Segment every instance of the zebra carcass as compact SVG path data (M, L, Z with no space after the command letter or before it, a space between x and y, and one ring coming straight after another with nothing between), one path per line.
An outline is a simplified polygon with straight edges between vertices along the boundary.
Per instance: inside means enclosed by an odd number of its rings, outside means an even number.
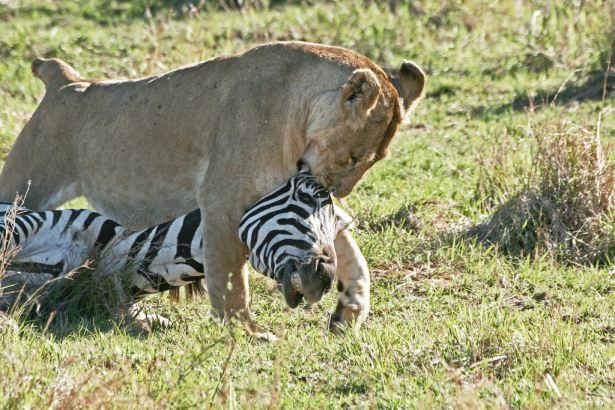
M83 271L93 285L102 283L117 290L125 301L131 302L147 295L180 287L204 277L202 260L204 239L202 235L200 211L196 210L173 220L139 231L131 231L105 216L90 210L72 209L36 212L2 203L0 207L0 249L4 275L0 280L0 285L5 287L3 297L4 305L10 304L10 295L35 293L52 282L83 277ZM348 228L351 218L334 205L329 194L307 173L300 173L283 185L251 206L247 211L240 225L240 238L246 243L250 262L257 271L276 280L289 306L296 307L303 297L310 303L316 303L330 287L334 277L336 264L333 242L338 231ZM327 252L315 252L325 248Z

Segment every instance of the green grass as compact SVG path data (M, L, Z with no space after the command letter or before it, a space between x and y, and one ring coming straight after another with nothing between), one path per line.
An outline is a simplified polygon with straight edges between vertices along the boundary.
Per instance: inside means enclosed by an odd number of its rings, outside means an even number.
M509 164L498 169L502 183L519 186L526 159L534 150L528 123L556 123L564 119L583 126L594 126L601 112L603 143L615 143L613 76L602 100L603 73L612 41L609 2L552 2L549 10L532 1L458 2L400 1L394 14L384 2L344 1L225 12L207 3L199 13L191 13L176 2L159 2L146 14L147 1L12 1L0 7L0 159L4 157L43 93L43 84L31 75L29 65L36 55L62 57L87 77L129 77L147 75L221 54L241 51L264 41L297 39L353 47L381 64L397 65L403 57L418 61L429 73L428 95L394 139L391 157L373 167L345 204L358 221L356 235L373 271L372 313L363 330L335 338L326 331L327 314L333 310L334 296L330 294L321 305L290 311L269 280L252 275L253 312L257 322L280 336L278 343L261 343L213 323L207 300L172 304L162 297L149 300L145 306L172 319L172 327L135 337L105 316L57 318L45 332L35 325L20 323L18 332L0 323L0 407L130 407L134 405L166 407L352 407L569 408L615 406L615 277L612 264L600 267L563 266L545 256L520 261L461 238L460 230L490 214L506 195L497 190L484 190L484 177L495 171L481 164L493 164L494 146L510 147ZM541 107L529 113L528 95ZM607 160L615 160L612 148Z

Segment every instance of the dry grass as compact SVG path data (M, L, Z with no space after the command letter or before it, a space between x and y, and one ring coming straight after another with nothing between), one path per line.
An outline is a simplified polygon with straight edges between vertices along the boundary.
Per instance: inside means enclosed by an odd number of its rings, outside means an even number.
M546 254L561 262L575 264L605 264L615 262L615 164L609 160L609 146L603 143L601 136L601 117L592 127L585 127L565 121L531 124L528 128L528 133L536 148L529 169L522 173L507 173L523 181L520 189L500 205L487 221L471 228L468 233L483 242L496 245L500 250L513 255L522 257ZM498 175L499 168L495 167L482 184L487 192L501 192L505 190ZM506 163L498 160L501 165Z
M36 304L31 301L31 295L35 290L43 284L35 279L34 275L20 275L9 271L10 263L13 258L19 250L11 244L11 238L15 230L15 219L19 212L19 208L23 203L23 198L17 197L13 202L13 207L6 212L3 217L4 225L4 233L0 238L0 311L13 313L19 315L26 310L30 311Z
M10 240L15 229L15 219L23 202L23 198L16 198L12 208L3 216L5 233L0 239L0 312L5 312L14 317L33 320L46 328L56 316L66 316L76 311L92 315L117 315L135 302L126 294L129 287L130 269L113 275L103 275L97 271L95 262L88 261L82 266L55 279L53 275L36 272L24 272L11 269L11 261L19 251L19 247L14 247Z

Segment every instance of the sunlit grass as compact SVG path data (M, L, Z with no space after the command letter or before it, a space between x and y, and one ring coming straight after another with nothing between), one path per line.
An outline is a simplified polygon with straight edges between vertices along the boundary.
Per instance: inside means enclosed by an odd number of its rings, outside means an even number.
M134 407L135 402L144 407L337 407L342 406L398 408L417 407L562 407L567 408L613 406L615 277L612 266L562 266L544 255L514 260L496 250L463 239L462 231L486 216L523 182L520 178L536 146L528 130L529 120L543 124L595 124L600 112L603 141L615 141L612 84L602 99L603 70L610 44L608 2L551 2L549 9L527 1L397 2L340 1L224 12L212 1L199 11L169 5L189 2L159 2L146 13L147 2L89 0L56 2L27 0L0 5L0 160L42 96L43 86L30 72L30 61L37 55L62 57L88 78L145 76L225 53L238 52L265 41L294 39L330 43L355 49L384 65L397 65L403 57L419 62L431 76L427 96L394 140L391 157L375 166L343 205L357 218L356 236L373 270L372 315L363 330L336 338L326 331L326 319L335 302L332 294L320 305L290 311L268 279L252 275L253 311L256 322L281 336L278 343L261 343L212 322L207 300L172 304L165 297L152 298L146 307L171 319L174 325L147 335L133 335L112 318L74 315L57 318L44 333L39 326L20 322L17 333L0 317L0 404L9 407ZM65 205L71 207L89 206L82 198ZM397 3L396 14L390 11L388 3ZM531 117L526 111L538 105Z

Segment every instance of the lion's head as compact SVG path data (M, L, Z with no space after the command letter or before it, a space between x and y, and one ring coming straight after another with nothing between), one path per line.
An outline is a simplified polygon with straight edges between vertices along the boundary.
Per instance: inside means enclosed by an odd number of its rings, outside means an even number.
M362 68L354 70L348 79L339 89L326 92L317 97L311 107L307 131L308 146L301 160L307 164L320 183L338 197L343 197L349 194L359 179L374 163L388 155L388 146L405 113L423 95L426 81L425 73L414 63L405 60L399 69L387 70L386 76L381 69Z

